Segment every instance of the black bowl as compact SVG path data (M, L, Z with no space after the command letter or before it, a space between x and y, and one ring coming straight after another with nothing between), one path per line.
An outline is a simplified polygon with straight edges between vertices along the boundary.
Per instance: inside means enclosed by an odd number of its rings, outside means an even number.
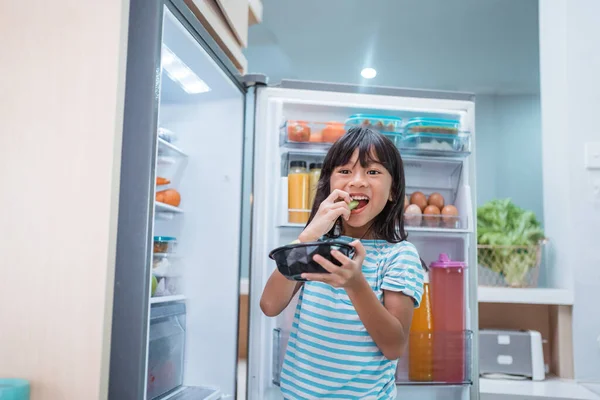
M325 242L310 242L286 245L272 250L268 257L275 260L280 273L290 280L301 281L306 281L300 277L302 273L329 273L324 268L313 260L314 255L320 255L334 264L340 267L341 263L331 255L331 250L337 250L351 259L354 254L354 248L345 242L337 241L329 241Z

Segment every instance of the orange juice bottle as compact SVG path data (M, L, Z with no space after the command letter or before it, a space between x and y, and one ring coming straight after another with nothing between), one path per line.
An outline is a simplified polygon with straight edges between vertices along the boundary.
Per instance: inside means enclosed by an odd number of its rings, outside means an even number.
M414 381L433 381L433 324L429 282L427 271L425 277L424 289L420 306L414 311L412 323L410 330L409 349L409 380Z
M289 211L289 223L306 223L308 220L310 212L309 207L309 188L310 178L307 170L305 161L292 161L290 164L290 168L288 174L288 209L295 211ZM297 211L299 210L306 210L304 211Z

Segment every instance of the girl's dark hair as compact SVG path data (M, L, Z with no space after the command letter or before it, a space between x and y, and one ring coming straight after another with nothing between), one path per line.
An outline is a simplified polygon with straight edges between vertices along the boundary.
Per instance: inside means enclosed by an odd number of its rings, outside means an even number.
M355 150L359 150L358 160L363 168L374 162L380 163L390 174L392 178L391 196L392 200L387 203L380 214L376 216L370 230L374 237L392 243L396 243L406 240L407 236L404 227L404 217L405 178L402 159L396 146L385 136L375 131L365 127L353 127L331 147L325 158L317 188L315 199L307 225L311 222L318 210L320 205L330 194L330 179L335 168L347 164L350 160ZM341 219L339 219L331 231L326 234L327 237L337 237L341 231Z

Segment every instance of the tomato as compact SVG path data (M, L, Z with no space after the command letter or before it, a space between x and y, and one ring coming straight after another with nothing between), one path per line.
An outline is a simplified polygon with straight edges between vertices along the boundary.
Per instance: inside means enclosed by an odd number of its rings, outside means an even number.
M288 140L294 142L308 142L310 139L311 130L306 121L289 121L287 129L288 133Z
M338 122L328 122L326 127L322 130L322 138L324 142L334 143L346 133L345 127L344 123Z

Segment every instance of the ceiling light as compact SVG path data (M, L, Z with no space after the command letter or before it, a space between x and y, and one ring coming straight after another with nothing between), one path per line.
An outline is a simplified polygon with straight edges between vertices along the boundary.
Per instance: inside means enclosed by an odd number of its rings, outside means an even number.
M364 68L361 72L362 77L366 79L371 79L377 76L377 71L373 68L367 67L369 68Z
M164 44L162 46L161 67L172 80L180 85L187 93L192 94L204 93L209 91L212 89L201 79Z

